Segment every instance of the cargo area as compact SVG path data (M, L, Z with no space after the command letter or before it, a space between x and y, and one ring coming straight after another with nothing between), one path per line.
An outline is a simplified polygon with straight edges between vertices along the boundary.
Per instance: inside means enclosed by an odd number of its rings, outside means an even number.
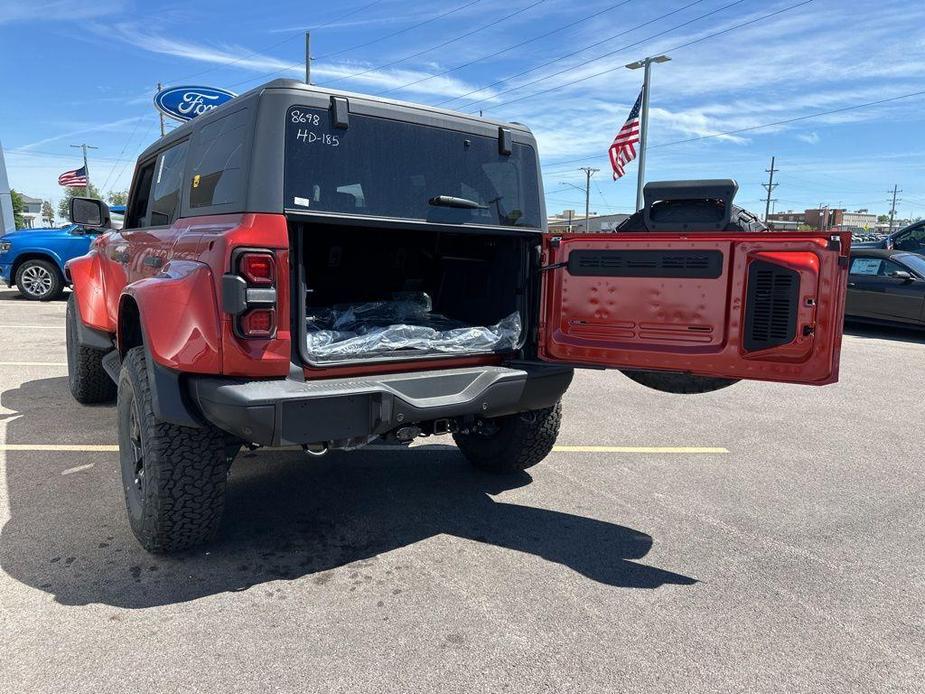
M388 360L512 352L522 346L525 334L527 279L531 249L539 243L536 234L512 232L456 232L370 228L359 226L302 223L291 226L302 265L301 289L304 293L302 355L309 364L328 365L373 360Z

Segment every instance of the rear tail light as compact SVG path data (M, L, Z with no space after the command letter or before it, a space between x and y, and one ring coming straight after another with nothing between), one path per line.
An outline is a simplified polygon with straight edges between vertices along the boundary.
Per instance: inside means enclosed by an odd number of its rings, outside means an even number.
M236 252L232 259L232 272L223 276L222 293L223 309L235 317L235 333L241 338L271 338L275 335L277 327L277 278L275 257L271 251L259 249L249 249Z
M275 308L256 308L249 311L241 316L239 323L242 335L248 337L271 337L275 330L276 316L276 312Z
M245 252L240 255L238 266L241 274L245 279L249 285L258 286L273 286L275 279L275 262L272 254L257 252Z

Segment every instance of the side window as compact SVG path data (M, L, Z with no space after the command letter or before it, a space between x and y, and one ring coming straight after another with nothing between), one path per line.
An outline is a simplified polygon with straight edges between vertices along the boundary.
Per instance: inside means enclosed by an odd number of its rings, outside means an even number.
M132 198L128 203L124 225L124 229L134 229L148 226L146 215L150 196L154 167L154 162L150 162L142 167L137 175L137 179Z
M908 230L908 231L897 238L894 247L899 250L904 250L914 252L919 252L925 248L925 225Z
M178 215L181 184L185 167L188 142L183 142L161 153L155 162L149 218L149 226L162 226L172 224Z
M242 196L241 186L243 181L242 162L244 141L248 131L247 109L243 109L202 127L195 137L192 152L192 166L190 186L190 207L194 209L237 202Z
M870 258L858 257L853 259L851 267L849 271L851 275L874 276L878 275L881 266L883 262L880 258Z
M894 262L885 260L882 263L878 273L879 276L883 276L890 277L893 273L906 270L907 269Z

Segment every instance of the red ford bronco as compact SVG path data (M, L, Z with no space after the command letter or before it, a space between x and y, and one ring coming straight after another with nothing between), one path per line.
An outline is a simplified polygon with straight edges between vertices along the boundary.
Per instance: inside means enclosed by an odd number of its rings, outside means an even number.
M228 466L241 445L302 446L309 452L356 448L378 438L404 443L418 436L452 434L463 455L479 468L500 472L523 470L547 456L558 434L561 398L576 368L617 368L644 385L673 392L707 392L744 379L823 385L837 381L850 235L825 232L767 233L756 219L733 205L733 180L650 183L645 188L645 207L613 234L548 234L536 142L527 127L277 79L177 128L139 156L122 230L109 230L109 208L98 200L74 198L70 214L76 223L105 228L87 255L70 261L67 342L70 391L83 404L117 399L120 458L130 527L150 552L178 551L210 538L220 526Z

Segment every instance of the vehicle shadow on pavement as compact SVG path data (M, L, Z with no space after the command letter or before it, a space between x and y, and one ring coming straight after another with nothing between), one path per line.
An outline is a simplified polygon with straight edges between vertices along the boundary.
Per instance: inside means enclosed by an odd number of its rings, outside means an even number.
M903 327L880 326L852 321L846 321L844 328L844 334L863 338L887 340L912 343L925 344L925 330L912 327L907 328Z
M652 548L653 538L640 531L595 519L495 500L490 496L531 483L528 473L501 478L474 471L453 446L435 446L422 450L335 452L317 460L289 450L241 454L231 470L225 516L219 539L207 547L175 557L151 556L142 550L127 527L116 453L6 452L6 482L11 516L0 533L0 567L13 578L51 594L63 605L102 603L129 609L182 602L222 592L244 590L268 581L312 576L319 587L329 579L324 573L443 533L531 554L566 566L595 581L616 587L653 589L665 584L691 585L696 579L637 563ZM110 407L82 407L70 400L65 377L28 382L2 395L2 406L16 412L7 427L7 444L35 444L46 422L54 420L56 430L75 432L57 444L87 441L88 429L102 444L114 441L115 411Z

